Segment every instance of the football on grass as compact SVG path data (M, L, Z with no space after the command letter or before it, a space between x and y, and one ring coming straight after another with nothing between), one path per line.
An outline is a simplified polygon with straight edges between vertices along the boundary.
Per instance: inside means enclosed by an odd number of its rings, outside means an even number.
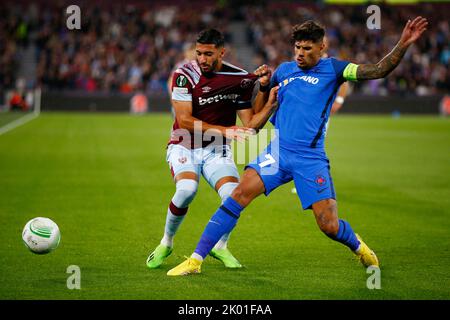
M27 222L23 230L22 235L23 242L30 251L37 254L45 254L50 252L54 250L58 247L60 240L60 231L58 226L55 222L48 218L41 217L37 217Z

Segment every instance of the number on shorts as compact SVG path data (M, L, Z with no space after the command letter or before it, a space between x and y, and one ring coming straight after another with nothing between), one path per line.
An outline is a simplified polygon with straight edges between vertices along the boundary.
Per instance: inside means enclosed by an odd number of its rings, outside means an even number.
M222 150L222 157L226 158L227 156L228 158L228 149L224 146Z
M275 160L271 154L266 154L265 157L267 160L263 162L259 163L259 166L262 168L269 165L274 163L276 162Z

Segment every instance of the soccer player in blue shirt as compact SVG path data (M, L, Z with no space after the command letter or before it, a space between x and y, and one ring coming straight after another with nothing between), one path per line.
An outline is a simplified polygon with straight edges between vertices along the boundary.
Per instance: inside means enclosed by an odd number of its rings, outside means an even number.
M399 63L410 45L416 41L426 29L428 21L420 16L408 21L397 44L389 54L376 64L355 64L331 58L321 58L324 47L323 38L326 32L321 25L313 21L308 21L294 27L292 35L295 53L295 61L283 63L278 67L271 79L271 96L277 95L279 107L271 120L278 132L278 137L269 144L265 151L246 167L241 180L230 196L215 213L207 225L195 250L191 257L168 272L169 276L187 275L201 272L201 263L222 235L232 230L245 207L255 198L264 192L266 196L273 190L293 179L304 209L312 209L319 227L328 237L345 245L357 255L364 266L379 266L379 262L375 254L352 229L349 223L338 218L336 198L328 160L324 148L325 128L337 90L344 81L359 81L386 77Z

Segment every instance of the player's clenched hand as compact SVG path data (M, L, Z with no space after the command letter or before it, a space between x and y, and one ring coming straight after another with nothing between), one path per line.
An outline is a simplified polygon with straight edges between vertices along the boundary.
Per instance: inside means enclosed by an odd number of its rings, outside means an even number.
M409 20L408 21L402 33L401 37L400 42L407 46L408 46L417 40L422 34L426 29L428 23L427 19L420 16L417 16L413 21Z
M272 73L272 72L268 66L264 64L260 66L254 71L254 74L258 76L259 78L260 83L262 86L266 86L270 84L270 80Z
M277 105L277 101L279 86L275 86L277 87L272 88L269 95L268 102L267 100L266 105L271 105L269 106L276 107Z
M228 127L223 130L223 134L226 138L231 139L242 142L247 140L250 136L256 134L256 132L254 129L245 127L235 126L231 126L233 127Z

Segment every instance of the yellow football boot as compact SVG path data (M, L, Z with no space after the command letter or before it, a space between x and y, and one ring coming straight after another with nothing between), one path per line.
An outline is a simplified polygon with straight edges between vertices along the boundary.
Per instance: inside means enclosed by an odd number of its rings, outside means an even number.
M168 277L169 276L185 276L190 274L201 273L201 267L202 261L200 261L194 258L187 258L187 260L186 260L177 266L167 272Z
M378 259L376 255L365 243L357 233L356 236L360 243L360 246L357 251L353 251L358 257L360 261L366 268L370 266L374 266L379 267L379 263Z

